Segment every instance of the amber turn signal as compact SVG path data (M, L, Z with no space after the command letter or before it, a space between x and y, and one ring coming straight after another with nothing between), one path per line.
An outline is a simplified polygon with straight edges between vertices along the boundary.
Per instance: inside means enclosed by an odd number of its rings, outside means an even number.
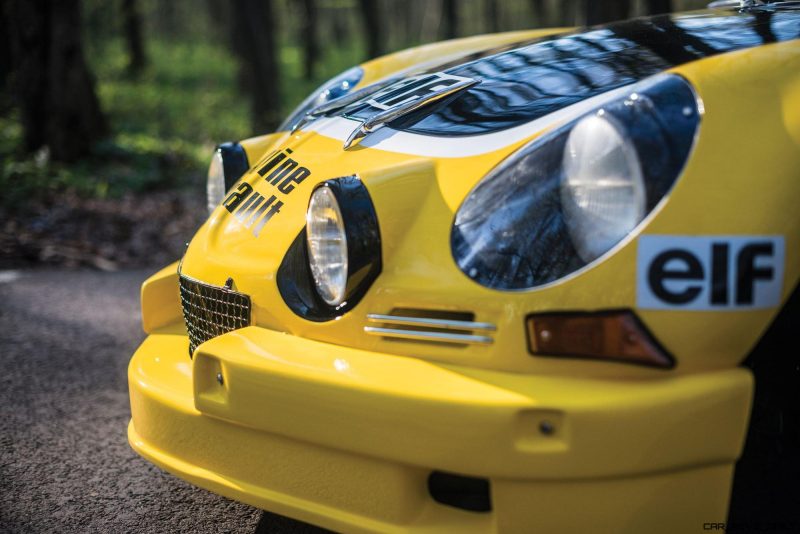
M526 319L530 353L539 356L554 356L588 358L637 364L666 368L674 368L675 361L658 343L634 313L628 310L617 311L552 313L531 315Z

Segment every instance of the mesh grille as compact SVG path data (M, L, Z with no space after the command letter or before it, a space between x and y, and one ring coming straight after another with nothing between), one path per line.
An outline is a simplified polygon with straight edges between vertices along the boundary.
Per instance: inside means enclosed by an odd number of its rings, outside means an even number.
M182 308L190 342L189 349L190 357L199 345L208 340L234 330L248 326L250 322L250 313L251 305L249 296L229 289L208 285L180 275L180 291Z

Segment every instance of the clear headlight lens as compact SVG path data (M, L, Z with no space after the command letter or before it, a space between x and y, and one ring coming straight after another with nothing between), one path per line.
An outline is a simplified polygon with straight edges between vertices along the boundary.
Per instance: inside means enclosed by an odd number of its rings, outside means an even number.
M636 227L645 215L645 190L641 166L634 146L622 129L606 114L601 112L579 121L569 133L564 152L561 185L561 200L566 224L576 250L583 261L590 262L610 249Z
M306 225L309 264L318 294L328 305L337 306L345 300L348 271L348 249L344 223L341 211L335 196L329 187L324 186L317 189L312 195L306 217Z
M207 205L209 214L223 201L226 191L225 179L223 161L222 155L220 151L216 150L213 155L208 172L207 183Z
M279 127L277 131L286 131L291 130L293 126L311 110L319 106L344 95L348 93L360 82L363 77L364 72L361 67L353 67L326 82L314 91L291 113Z

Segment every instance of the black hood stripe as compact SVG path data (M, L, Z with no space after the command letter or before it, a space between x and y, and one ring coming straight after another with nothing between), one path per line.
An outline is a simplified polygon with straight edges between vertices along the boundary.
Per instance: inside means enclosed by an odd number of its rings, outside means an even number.
M800 38L800 10L786 9L773 12L760 11L743 13L711 11L640 18L587 29L571 34L554 36L489 51L463 59L460 63L437 68L449 74L478 79L481 83L434 106L422 109L391 124L395 129L428 135L449 136L475 135L499 131L529 122L576 103L619 87L631 84L670 68L715 55L776 42ZM348 109L347 117L364 118L374 111L365 106Z

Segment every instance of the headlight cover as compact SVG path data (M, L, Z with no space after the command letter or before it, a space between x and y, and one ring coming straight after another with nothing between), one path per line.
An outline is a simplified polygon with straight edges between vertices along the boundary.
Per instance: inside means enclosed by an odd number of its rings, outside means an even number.
M239 143L227 142L217 146L212 156L208 172L206 189L207 195L207 204L209 215L220 204L231 187L245 174L249 167L248 159L243 147Z
M308 320L320 322L332 320L344 314L357 304L380 273L382 268L381 241L377 217L369 192L357 175L323 181L312 194L307 213L306 226L290 246L278 270L277 277L278 288L286 304L295 314Z
M638 227L669 191L685 165L694 142L700 118L700 104L692 88L681 76L661 75L632 86L626 97L610 101L591 113L535 140L518 151L489 173L469 194L457 212L451 235L451 248L456 263L466 275L486 287L505 290L531 289L561 279L598 259Z
M326 82L314 91L289 115L279 127L277 131L289 131L310 111L315 108L330 101L343 96L348 93L362 80L364 72L361 67L356 66L347 70Z

